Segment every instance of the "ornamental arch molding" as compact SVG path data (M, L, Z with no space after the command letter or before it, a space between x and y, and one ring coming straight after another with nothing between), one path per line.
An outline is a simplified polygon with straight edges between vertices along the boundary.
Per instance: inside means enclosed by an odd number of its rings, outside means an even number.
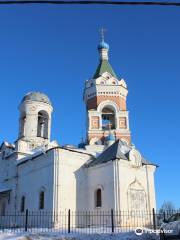
M144 189L144 188L139 181L135 178L135 179L128 187L127 194L128 210L132 212L138 212L136 211L142 212L146 212L147 210L147 198L146 193Z
M118 105L114 102L110 100L107 100L102 102L98 105L97 112L101 113L103 109L103 108L108 107L112 109L116 114L118 113L119 109Z
M100 126L101 126L103 130L116 129L118 126L118 120L117 122L118 113L119 109L116 103L112 101L108 100L100 103L97 109L98 114L99 112L100 118Z

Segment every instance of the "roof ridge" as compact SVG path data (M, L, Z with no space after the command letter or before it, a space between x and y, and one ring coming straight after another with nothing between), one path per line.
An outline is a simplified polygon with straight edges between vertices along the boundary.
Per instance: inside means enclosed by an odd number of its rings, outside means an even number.
M96 165L106 163L112 161L116 159L121 159L129 161L129 154L132 149L133 149L132 147L128 145L124 142L119 139L118 139L111 145L107 148L96 158L89 163L88 162L87 167L95 166ZM156 165L147 160L141 155L142 164L147 165Z

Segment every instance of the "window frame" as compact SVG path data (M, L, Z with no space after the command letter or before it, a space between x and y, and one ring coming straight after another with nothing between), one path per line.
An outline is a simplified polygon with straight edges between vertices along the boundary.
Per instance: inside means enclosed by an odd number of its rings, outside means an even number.
M95 207L97 208L101 208L102 206L102 189L101 188L97 188L95 191ZM98 195L99 192L100 195Z
M25 212L25 207L26 197L23 195L21 198L20 207L20 211L21 213Z
M49 125L49 116L47 112L43 110L42 110L38 112L37 127L37 137L42 137L40 138L48 139Z
M41 190L39 194L39 210L44 210L45 208L45 191L43 190Z

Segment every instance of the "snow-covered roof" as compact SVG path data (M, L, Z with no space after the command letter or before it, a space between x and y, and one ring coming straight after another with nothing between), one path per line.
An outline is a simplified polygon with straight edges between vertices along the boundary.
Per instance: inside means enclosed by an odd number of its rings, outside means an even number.
M106 163L110 161L112 161L116 159L120 159L128 161L130 161L129 156L130 151L133 149L133 146L129 146L126 142L119 140L118 140L110 146L104 151L95 159L88 163L86 166L89 167L97 165L104 163ZM154 164L147 160L143 157L141 157L142 164L145 165L152 165L156 166L156 164Z
M10 148L14 150L15 149L15 145L7 142L8 141L3 141L1 145L0 146L0 150L2 150L3 146L8 147L6 148Z
M32 154L30 154L27 156L19 160L17 160L16 165L19 165L24 163L30 160L32 160L44 154L45 154L50 151L56 149L61 149L69 151L83 154L88 155L93 158L95 157L91 154L87 153L87 151L82 149L81 149L65 148L60 146L57 146L53 147L46 149L41 148L34 152L34 154L32 151Z
M7 192L12 190L12 188L8 187L2 187L4 186L1 187L0 185L0 193L2 193Z

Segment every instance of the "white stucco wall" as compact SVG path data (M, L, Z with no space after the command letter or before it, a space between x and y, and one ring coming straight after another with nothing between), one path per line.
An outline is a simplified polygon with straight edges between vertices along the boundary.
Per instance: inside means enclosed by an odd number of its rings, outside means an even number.
M90 159L90 155L76 152L76 151L67 150L63 149L58 149L53 152L57 156L57 160L54 166L55 173L54 184L55 185L57 185L54 193L55 195L56 203L55 209L59 211L63 209L67 209L76 210L80 205L83 209L86 205L86 190L87 186L86 179L86 174L83 169L84 168L81 169L85 162Z
M109 210L114 209L114 179L113 166L112 162L109 162L109 163L97 165L93 167L88 168L87 171L87 191L88 201L87 208L91 210ZM100 208L96 208L95 203L95 193L98 188L100 188L102 193L102 207Z
M14 211L16 206L15 204L16 186L16 177L17 175L15 162L16 156L16 154L12 154L12 155L5 159L2 159L2 154L1 152L0 159L0 190L6 189L10 190L10 191L5 198L6 198L6 210L10 211Z
M122 160L118 162L119 166L119 175L120 195L120 209L125 210L125 211L130 210L128 207L128 200L127 193L129 185L136 181L141 185L144 190L146 194L147 204L147 210L152 212L152 208L156 208L155 193L154 180L154 176L155 166L149 165L150 166L145 166L145 165L138 168L132 167L132 166L129 162Z
M152 208L156 208L154 178L155 166L150 165L138 167L133 167L131 161L121 160L117 160L87 168L84 164L91 158L91 155L82 153L83 150L64 149L57 147L41 155L24 162L21 160L16 160L16 154L7 160L0 160L1 168L0 184L4 183L7 177L6 185L12 188L10 201L8 204L8 210L20 210L20 203L22 195L26 197L26 203L25 208L32 210L39 210L39 193L43 187L45 190L45 210L49 210L58 211L66 209L77 210L109 210L113 209L126 211L129 210L127 193L129 185L136 181L141 185L145 192L147 197L147 210L152 211ZM95 191L100 187L102 191L102 208L96 208L95 203ZM22 164L16 165L16 163L22 161Z
M17 209L20 209L20 205L21 197L24 195L26 198L25 208L31 210L39 210L39 194L41 190L45 189L45 210L52 210L53 202L53 170L54 162L53 155L51 151L50 151L46 154L42 154L42 155L38 157L23 163L17 166L18 171L17 192Z

